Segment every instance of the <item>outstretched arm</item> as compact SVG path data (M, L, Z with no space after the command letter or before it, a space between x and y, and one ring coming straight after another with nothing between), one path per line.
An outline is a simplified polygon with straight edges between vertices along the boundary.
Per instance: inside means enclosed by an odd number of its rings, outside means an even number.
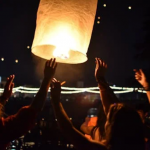
M57 65L56 61L55 59L51 59L45 63L44 76L44 80L43 78L42 84L39 91L38 92L33 102L30 107L33 108L38 111L41 111L44 105L47 95L50 85L50 83L54 75Z
M110 105L114 103L118 103L119 101L115 94L114 94L112 89L109 86L105 79L105 75L107 68L107 64L99 58L96 58L96 62L95 75L96 80L98 83L98 85L100 89L100 95L102 102L104 111L106 115L107 115L107 114L109 110Z
M30 106L23 107L14 115L12 115L4 119L5 118L0 119L0 141L2 141L5 143L9 142L14 139L15 139L24 134L28 132L28 130L32 129L34 127L37 114L42 109L46 99L47 94L50 84L52 78L55 72L56 66L56 64L55 59L51 59L51 60L46 62L44 72L44 78L40 89L35 98L33 102ZM5 94L5 91L4 92ZM7 135L9 136L6 136Z
M53 86L51 88L52 105L55 112L56 118L57 118L59 127L64 134L74 145L78 150L96 150L106 150L105 146L99 143L92 141L88 140L82 133L75 128L70 120L63 107L60 101L61 86L59 82L55 79L53 81Z
M135 74L135 78L143 87L146 91L146 93L150 104L150 86L149 82L148 82L146 77L142 69L137 70L135 69L134 68Z

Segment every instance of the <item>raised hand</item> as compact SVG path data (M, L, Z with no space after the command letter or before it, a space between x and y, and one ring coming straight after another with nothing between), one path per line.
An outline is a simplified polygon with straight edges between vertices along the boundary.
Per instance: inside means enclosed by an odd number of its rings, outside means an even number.
M15 77L14 75L10 75L7 79L7 81L5 85L3 94L2 95L1 103L5 104L5 102L9 99L12 94L12 92L14 85L13 81Z
M45 63L44 74L44 78L42 82L41 86L37 94L30 107L38 111L39 113L43 108L44 104L46 100L47 95L50 85L51 81L53 77L57 66L56 59L51 59Z
M150 88L149 87L149 84L145 75L142 69L136 70L138 69L134 69L135 73L135 79L146 89Z
M96 62L95 73L95 77L98 82L101 78L104 78L107 68L107 64L99 58L96 58L95 64Z
M61 83L54 78L53 78L51 86L51 96L53 101L60 100L61 88Z
M46 62L45 65L44 74L44 78L50 81L53 77L57 66L56 59L54 58L53 60L52 58Z

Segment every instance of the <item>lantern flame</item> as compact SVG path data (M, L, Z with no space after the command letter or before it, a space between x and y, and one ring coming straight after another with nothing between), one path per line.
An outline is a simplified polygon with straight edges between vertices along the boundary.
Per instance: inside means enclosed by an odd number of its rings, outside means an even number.
M56 47L55 51L54 49L53 55L54 57L58 57L62 59L68 59L69 57L69 49L66 48L62 46L57 46L59 47Z
M53 56L58 57L62 59L68 59L69 57L69 53L71 45L74 45L75 44L75 40L72 39L74 39L72 34L71 33L70 27L67 25L61 24L57 29L57 31L55 31L55 36L53 38L53 43L55 43L56 47L53 53Z

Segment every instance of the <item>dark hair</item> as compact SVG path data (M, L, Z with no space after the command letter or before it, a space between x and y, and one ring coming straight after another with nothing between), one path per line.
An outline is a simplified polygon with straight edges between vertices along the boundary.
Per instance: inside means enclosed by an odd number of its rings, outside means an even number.
M99 106L99 109L97 117L98 117L96 125L92 130L91 132L91 136L94 141L95 138L95 134L97 129L99 132L99 137L100 141L104 139L105 135L105 129L106 115L105 116L104 111L102 105L100 108Z
M106 144L108 148L108 149L115 150L145 150L144 132L143 128L143 124L141 119L139 115L135 110L128 106L120 103L116 104L111 105L107 118L106 135Z

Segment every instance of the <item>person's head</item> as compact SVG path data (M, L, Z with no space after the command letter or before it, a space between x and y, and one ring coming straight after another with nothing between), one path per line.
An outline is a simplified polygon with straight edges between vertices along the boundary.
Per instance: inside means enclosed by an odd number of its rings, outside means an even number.
M97 116L97 120L96 125L93 129L91 133L92 139L95 139L95 133L98 128L99 131L99 139L102 140L104 139L105 135L105 129L106 115L104 113L103 107L101 106L100 105L98 111Z
M106 139L108 148L114 150L144 150L145 146L144 137L143 124L141 119L139 115L135 110L128 106L120 103L116 104L111 105L109 112L107 116L107 120L105 125L106 135Z
M148 113L149 109L149 104L147 103L140 103L135 105L135 109L136 109L141 118L143 123L145 123L146 115Z
M99 130L102 138L103 137L105 136L105 126L106 120L106 116L104 112L103 107L99 107L99 109L97 117L98 117L97 121L97 125L99 128Z

